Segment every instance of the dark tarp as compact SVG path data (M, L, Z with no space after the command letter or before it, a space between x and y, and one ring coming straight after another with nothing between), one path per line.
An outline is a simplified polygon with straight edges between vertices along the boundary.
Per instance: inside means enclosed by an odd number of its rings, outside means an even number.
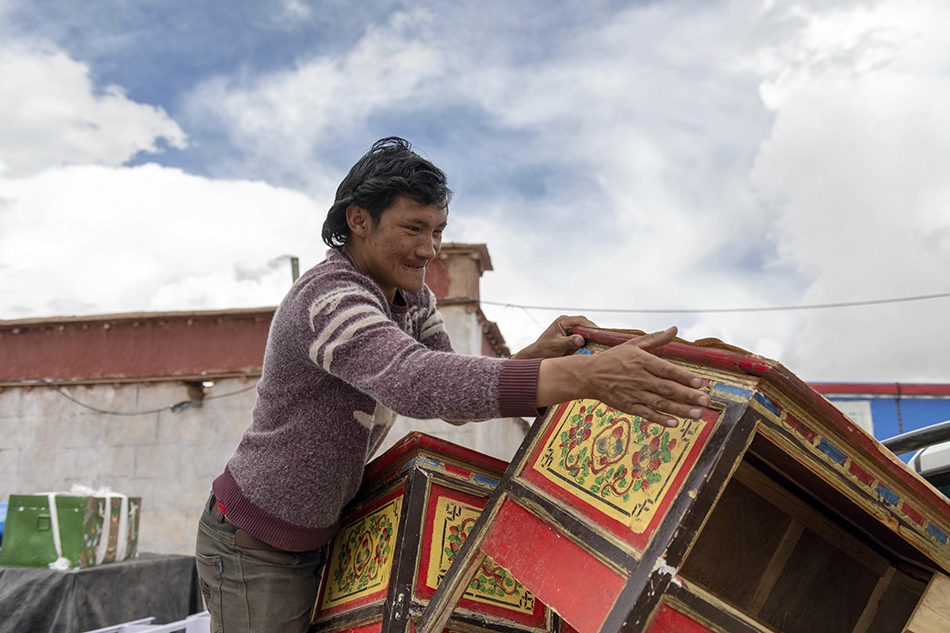
M147 554L143 553L137 559L80 570L55 571L44 568L0 567L0 633L79 633L152 616L155 624L175 622L203 609L194 556Z

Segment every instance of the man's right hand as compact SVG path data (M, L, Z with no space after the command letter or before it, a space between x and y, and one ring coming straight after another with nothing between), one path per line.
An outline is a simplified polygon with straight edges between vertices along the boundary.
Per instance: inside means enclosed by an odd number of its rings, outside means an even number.
M655 356L649 352L674 340L677 330L673 327L665 331L639 337L595 355L577 355L560 358L548 358L541 362L537 392L538 406L542 407L580 398L596 399L620 411L640 417L650 422L672 427L679 423L675 417L697 419L703 416L702 408L709 405L709 396L698 389L702 384L701 379L691 372Z

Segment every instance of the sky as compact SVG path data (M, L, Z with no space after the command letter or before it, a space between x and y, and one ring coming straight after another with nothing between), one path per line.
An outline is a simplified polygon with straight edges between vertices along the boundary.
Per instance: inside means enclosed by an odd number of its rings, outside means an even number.
M445 241L486 243L495 269L482 278L483 308L515 350L527 344L559 313L584 313L601 326L658 330L676 324L686 340L714 337L781 362L806 381L950 382L950 297L839 308L753 312L708 311L871 301L950 293L950 30L950 4L933 0L625 2L611 0L502 2L289 0L153 1L0 0L0 319L129 312L276 306L289 287L291 255L306 269L325 258L319 229L345 171L379 138L398 134L446 172L454 192ZM606 312L597 310L707 310L703 312Z

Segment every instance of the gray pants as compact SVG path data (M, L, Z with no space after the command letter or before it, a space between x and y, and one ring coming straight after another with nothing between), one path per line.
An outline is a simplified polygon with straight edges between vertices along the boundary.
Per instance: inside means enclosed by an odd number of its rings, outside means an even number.
M237 528L224 520L211 496L199 521L196 548L196 558L200 587L210 614L212 633L227 633L306 632L309 627L311 610L315 602L326 548L303 552L270 551L246 548L234 544L234 534Z

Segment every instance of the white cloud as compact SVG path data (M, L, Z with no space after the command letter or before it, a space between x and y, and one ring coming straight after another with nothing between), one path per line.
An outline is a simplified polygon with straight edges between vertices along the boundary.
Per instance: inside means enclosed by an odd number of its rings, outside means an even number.
M950 183L946 176L950 161L950 75L950 43L945 36L950 20L950 9L943 3L882 2L874 6L801 14L806 24L797 38L769 53L782 69L761 87L764 102L776 113L776 122L757 159L753 180L784 209L780 232L783 256L796 265L816 271L817 279L802 299L807 304L931 294L950 290ZM938 350L950 347L946 300L812 312L786 362L806 369L811 379L888 380L947 380L946 364Z
M464 230L488 241L497 270L485 278L485 296L525 304L638 309L754 306L772 302L795 303L808 279L774 261L775 246L767 239L778 216L751 187L747 175L761 136L768 132L770 121L755 91L762 75L737 62L743 46L740 40L754 29L756 13L744 2L685 13L667 4L633 8L584 30L573 32L557 58L547 58L530 68L499 67L474 70L469 94L508 126L535 133L526 155L543 156L590 176L595 190L577 190L532 203L535 224L512 236L506 218L518 210L479 210L493 219L472 218ZM795 318L699 317L693 315L589 314L605 326L659 329L676 322L690 339L714 335L765 354L785 349ZM503 332L515 331L513 347L527 343L533 323L516 309L494 309L490 314L502 322ZM743 250L762 261L741 262ZM550 319L556 314L538 311L535 320ZM544 240L524 238L533 231L543 234Z
M58 314L276 305L290 286L291 277L287 254L299 256L304 269L324 258L318 235L326 211L302 193L275 188L260 182L211 180L186 174L178 170L150 164L132 168L80 166L49 170L28 178L0 181L0 315L7 319Z
M306 195L257 182L212 180L152 164L131 168L120 166L140 152L160 152L159 142L185 149L186 134L162 109L129 100L118 85L96 91L89 68L54 47L11 40L0 48L0 82L5 88L0 113L0 318L133 311L240 307L277 304L291 283L287 252L299 256L306 267L323 258L318 234L324 212Z
M159 151L158 141L162 139L170 146L181 148L186 146L186 134L162 109L130 101L119 86L108 86L100 91L94 87L88 66L71 58L53 46L13 41L0 46L0 81L4 95L0 102L0 172L7 177L32 174L47 168L75 164L121 165L140 152Z
M590 48L579 47L571 59L547 60L529 72L489 70L476 89L486 107L513 126L537 130L560 147L538 146L597 175L609 207L577 213L578 229L614 212L616 225L602 231L600 241L572 243L573 230L539 244L505 232L504 212L493 212L490 226L463 228L489 243L497 269L485 278L484 296L525 304L603 307L747 307L887 298L950 290L950 185L945 177L950 160L950 105L948 9L940 3L883 2L813 10L791 2L756 14L733 2L727 10L688 16L662 5L628 11L602 30L576 34L577 39L599 43ZM604 325L657 329L669 322L679 323L684 338L713 336L780 360L807 380L948 380L940 349L950 348L945 301L853 309L742 314L591 316ZM516 348L529 341L537 325L517 308L488 308ZM761 260L740 267L723 265L720 254L759 246ZM714 157L724 149L736 159L730 168L718 169ZM548 199L539 204L557 207L571 201ZM533 319L548 320L554 313L536 311ZM762 102L749 103L757 87Z
M294 68L257 76L211 78L198 85L186 98L186 110L194 120L223 126L232 143L249 154L253 168L261 173L285 176L290 174L307 182L329 183L321 178L320 162L313 154L331 137L337 138L355 133L370 115L392 108L412 108L436 96L440 77L444 71L444 60L429 43L430 15L420 12L398 13L385 25L370 27L354 48L342 56L314 56L300 58Z

